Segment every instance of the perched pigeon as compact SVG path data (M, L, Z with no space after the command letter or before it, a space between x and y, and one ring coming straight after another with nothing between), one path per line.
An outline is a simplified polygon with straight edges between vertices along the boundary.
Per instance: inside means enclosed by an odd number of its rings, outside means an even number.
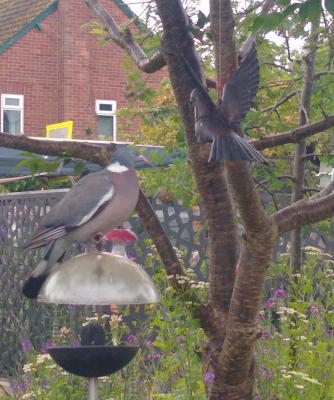
M240 123L245 117L257 92L259 81L259 66L254 43L251 42L252 46L248 53L246 58L234 76L225 84L220 105L219 110L202 85L192 91L190 99L195 108L195 133L197 138L200 143L212 142L211 151L209 161L218 161L231 160L238 161L243 160L267 163L264 157L238 135L235 131L237 130Z
M98 240L105 234L125 222L135 207L139 196L139 184L135 169L140 167L148 161L135 149L131 147L124 147L119 149L111 156L108 167L97 172L88 175L81 179L64 197L60 202L55 205L43 219L39 226L23 247L27 250L37 248L51 243L51 245L44 258L37 266L30 277L25 283L22 290L25 297L36 299L40 289L52 269L62 261L66 251L73 242L82 242Z

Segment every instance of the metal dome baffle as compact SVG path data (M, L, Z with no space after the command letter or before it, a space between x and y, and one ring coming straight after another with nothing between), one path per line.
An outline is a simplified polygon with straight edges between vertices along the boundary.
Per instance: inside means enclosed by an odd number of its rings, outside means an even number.
M145 272L143 268L127 258L116 254L101 252L97 252L79 255L63 263L50 274L40 291L37 300L41 302L64 304L99 305L107 305L114 304L118 305L155 303L160 301L160 294L150 276ZM105 334L103 328L97 324L89 324L81 334L81 347L53 347L48 349L51 356L57 364L70 373L89 378L89 400L98 400L98 377L113 374L127 365L135 357L139 347L131 346L105 346Z

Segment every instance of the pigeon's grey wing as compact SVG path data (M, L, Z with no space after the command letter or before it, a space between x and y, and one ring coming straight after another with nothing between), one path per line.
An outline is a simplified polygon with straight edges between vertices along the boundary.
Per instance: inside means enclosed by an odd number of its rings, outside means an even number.
M235 131L242 120L244 119L250 108L258 90L259 82L259 64L255 47L254 42L253 42L250 50L240 67L232 78L225 84L222 96L222 100L219 109L223 118L234 131ZM250 47L248 42L247 47Z
M83 178L67 193L61 201L54 206L41 222L41 224L24 246L24 249L30 249L40 247L64 235L68 232L83 224L88 221L102 210L106 205L110 203L115 195L115 187L107 177L104 171L99 171Z

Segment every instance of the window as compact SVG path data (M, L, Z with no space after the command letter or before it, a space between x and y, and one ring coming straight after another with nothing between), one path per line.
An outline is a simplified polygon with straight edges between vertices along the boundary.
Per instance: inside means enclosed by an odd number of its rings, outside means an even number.
M96 100L96 113L98 116L98 134L104 136L109 139L111 138L114 141L116 141L116 117L115 113L117 104L116 101L102 100Z
M24 97L23 95L19 95L1 94L1 131L7 133L18 135L23 134L23 117Z

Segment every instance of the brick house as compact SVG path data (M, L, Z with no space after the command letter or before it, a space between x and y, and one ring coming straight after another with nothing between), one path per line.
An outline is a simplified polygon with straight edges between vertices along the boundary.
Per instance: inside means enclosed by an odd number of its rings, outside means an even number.
M99 132L112 140L117 134L114 111L129 104L123 94L126 84L126 73L121 66L124 59L124 51L113 43L99 49L96 36L90 34L90 30L81 26L95 19L95 15L82 0L0 0L0 77L1 111L0 115L1 131L32 136L45 136L46 125L73 120L73 139L87 139L87 130L94 131L88 139L96 139ZM102 0L101 2L111 14L118 25L133 17L131 10L120 0ZM152 88L157 87L165 73L161 72L148 76L148 83ZM130 27L135 31L138 27L133 23ZM126 133L135 133L135 126Z

